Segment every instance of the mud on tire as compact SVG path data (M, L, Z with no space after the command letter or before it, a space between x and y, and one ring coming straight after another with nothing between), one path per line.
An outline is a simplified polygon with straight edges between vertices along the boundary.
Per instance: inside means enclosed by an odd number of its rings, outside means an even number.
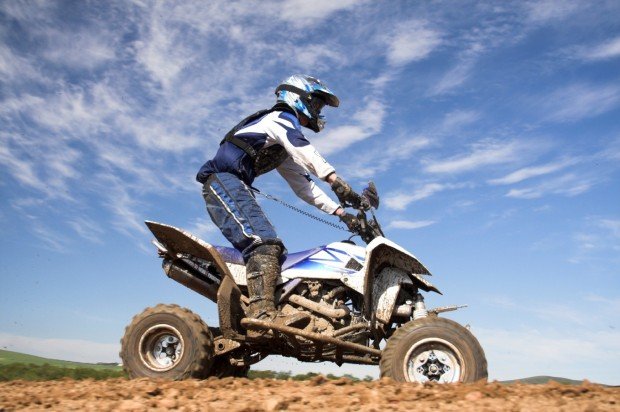
M154 307L150 307L134 317L130 324L126 327L124 336L121 340L121 349L120 356L122 360L124 369L130 378L146 377L179 380L191 378L203 378L209 375L214 355L213 338L209 329L199 316L187 309L174 305L159 304Z
M477 340L466 328L451 320L432 316L408 322L397 329L389 339L383 352L380 364L381 377L389 377L397 381L406 382L416 382L435 381L443 383L448 382L473 382L483 379L488 379L487 362L482 348Z

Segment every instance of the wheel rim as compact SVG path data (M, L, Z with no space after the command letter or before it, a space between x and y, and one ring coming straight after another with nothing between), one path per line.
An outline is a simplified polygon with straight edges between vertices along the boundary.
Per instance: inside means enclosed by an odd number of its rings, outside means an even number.
M139 352L142 363L148 368L157 372L165 372L175 367L181 360L183 356L184 346L184 341L182 336L178 330L170 325L163 324L159 324L149 328L142 334L139 344Z
M427 382L431 381L441 383L453 383L461 381L464 369L463 357L456 347L450 343L440 338L428 338L418 342L409 349L405 357L404 368L404 374L407 381L412 382Z

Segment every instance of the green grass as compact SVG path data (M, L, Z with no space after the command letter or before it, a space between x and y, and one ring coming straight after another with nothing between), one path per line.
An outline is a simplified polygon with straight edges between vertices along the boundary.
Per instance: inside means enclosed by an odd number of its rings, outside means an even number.
M507 384L513 384L517 383L528 384L545 384L551 381L554 381L561 384L572 385L580 385L584 382L581 381L564 378L548 376L536 376L534 377L525 378L521 379L503 381L500 383Z
M66 377L77 379L91 378L96 379L104 379L125 376L120 366L112 364L96 364L75 362L51 359L5 350L0 350L0 381L19 379L30 380L48 380ZM319 374L311 372L304 374L293 375L289 372L281 372L257 370L250 370L248 378L253 379L262 379L260 378L303 380L311 379ZM543 384L553 381L563 384L572 385L581 385L582 381L550 376L536 376L515 380L500 381L504 384L513 384L518 382L524 384ZM361 379L350 375L342 376L357 382ZM342 377L328 374L326 379L336 379ZM373 380L369 375L362 380Z
M120 366L113 364L96 364L75 362L51 359L15 352L4 350L0 350L0 381L22 380L39 381L52 380L64 378L81 379L107 379L111 378L124 377L125 375Z
M26 380L31 381L38 381L55 380L65 378L69 378L77 380L86 379L93 379L98 380L114 378L125 377L124 372L119 370L105 369L81 368L72 368L53 366L46 364L40 365L20 363L13 363L9 364L0 365L0 381Z
M4 350L0 350L0 366L17 363L22 364L42 365L46 364L57 367L74 369L81 368L101 370L122 370L122 368L115 364L100 364L84 363L50 359L45 358L32 355L15 352Z

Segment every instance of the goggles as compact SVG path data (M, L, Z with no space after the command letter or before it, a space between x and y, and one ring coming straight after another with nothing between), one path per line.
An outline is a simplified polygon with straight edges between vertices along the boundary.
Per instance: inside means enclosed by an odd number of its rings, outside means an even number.
M326 104L325 100L319 96L315 94L310 94L312 95L309 95L307 100L310 107L308 107L312 110L310 111L316 113L318 115Z

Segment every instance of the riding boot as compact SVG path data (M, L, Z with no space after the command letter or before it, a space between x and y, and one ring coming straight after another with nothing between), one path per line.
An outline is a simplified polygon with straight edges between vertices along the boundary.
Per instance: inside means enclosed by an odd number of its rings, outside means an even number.
M280 246L276 245L263 245L256 248L246 263L247 283L249 295L249 305L248 316L255 319L266 320L276 324L298 328L302 328L306 326L310 320L310 316L304 312L300 312L289 315L285 315L277 311L275 304L275 290L280 270L279 258L282 250Z

